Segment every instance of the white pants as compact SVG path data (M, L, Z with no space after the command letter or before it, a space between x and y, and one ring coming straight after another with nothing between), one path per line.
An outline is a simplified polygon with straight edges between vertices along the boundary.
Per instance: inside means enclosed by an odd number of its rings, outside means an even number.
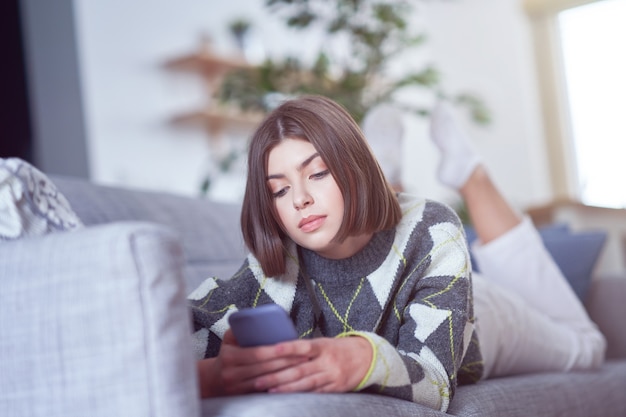
M529 218L525 218L518 226L497 239L485 245L473 244L473 250L480 273L475 273L473 279L475 313L477 320L477 329L485 366L485 378L532 372L589 369L600 365L604 359L606 341L596 326L589 318L583 306L545 248L539 235Z

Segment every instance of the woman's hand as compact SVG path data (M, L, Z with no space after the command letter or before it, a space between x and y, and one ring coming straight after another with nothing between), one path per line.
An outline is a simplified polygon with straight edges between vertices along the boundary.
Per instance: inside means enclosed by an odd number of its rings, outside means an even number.
M259 391L280 392L346 392L354 390L366 375L371 365L373 353L370 343L366 338L358 337L328 338L321 338L281 343L275 346L278 355L287 358L307 358L308 360L260 376L254 380L254 388Z
M239 348L235 339L230 330L225 334L218 357L198 361L198 368L201 394L202 398L258 392L345 392L354 390L365 376L370 366L373 354L370 342L363 337L321 338L280 343L276 345L252 348Z
M238 346L232 331L228 330L225 334L218 357L202 360L197 363L199 376L200 392L202 398L249 393L257 391L265 391L265 389L257 387L257 379L262 376L275 373L309 360L306 356L294 354L284 354L275 346L270 346L251 348L242 348Z

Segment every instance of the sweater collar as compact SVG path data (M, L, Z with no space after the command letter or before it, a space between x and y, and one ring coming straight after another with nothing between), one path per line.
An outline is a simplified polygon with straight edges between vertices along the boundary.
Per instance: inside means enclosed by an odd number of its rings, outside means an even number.
M347 283L353 281L360 281L362 277L370 275L374 271L383 263L392 247L395 235L395 229L388 230L375 233L369 243L362 249L351 257L343 259L331 259L325 258L313 251L304 248L300 248L300 252L302 257L301 261L309 278L321 283L336 284Z

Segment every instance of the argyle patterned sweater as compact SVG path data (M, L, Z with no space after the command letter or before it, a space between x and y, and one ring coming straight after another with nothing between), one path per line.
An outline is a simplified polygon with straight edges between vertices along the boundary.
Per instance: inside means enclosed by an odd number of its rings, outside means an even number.
M265 277L255 257L250 254L236 275L227 281L209 278L188 296L195 326L194 341L200 357L213 357L218 354L222 336L228 328L227 316L238 309L276 302L289 313L301 338L318 336L333 337L356 334L368 339L374 348L373 361L360 389L409 400L442 411L446 411L457 384L479 380L482 373L482 362L473 324L470 262L463 230L456 214L444 204L400 194L399 199L403 213L402 219L395 229L376 233L366 247L350 258L338 260L327 259L303 248L298 251L294 242L287 242L286 273L277 277ZM311 297L304 282L304 275L311 279L323 316L316 322Z

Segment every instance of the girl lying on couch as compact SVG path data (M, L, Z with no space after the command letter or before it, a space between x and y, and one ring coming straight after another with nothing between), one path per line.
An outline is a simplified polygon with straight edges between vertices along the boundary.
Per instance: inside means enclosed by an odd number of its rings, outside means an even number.
M242 230L250 254L236 275L227 281L208 279L189 296L194 320L201 394L205 397L261 392L328 392L371 391L412 401L445 412L457 385L488 377L529 372L596 368L603 360L605 341L545 249L529 219L518 216L497 190L466 137L456 127L445 106L438 106L432 117L431 136L442 152L439 176L442 182L457 189L464 198L481 243L474 250L482 272L473 276L463 229L456 214L444 204L392 191L357 124L341 106L324 97L310 96L285 102L267 117L252 137L249 149L247 183L241 218ZM227 316L234 311L275 302L287 310L300 336L298 340L254 348L240 348L227 324Z

